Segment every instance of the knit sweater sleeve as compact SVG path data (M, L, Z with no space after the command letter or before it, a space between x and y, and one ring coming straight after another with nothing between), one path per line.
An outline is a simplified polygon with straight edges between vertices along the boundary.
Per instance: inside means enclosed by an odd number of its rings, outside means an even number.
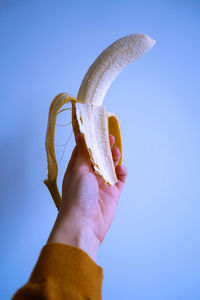
M101 289L103 277L103 269L95 263L84 251L78 248L67 245L56 243L49 243L43 247L35 267L27 284L18 290L11 300L24 300L29 299L40 300L59 300L63 299L68 300L87 300L85 299L97 300L101 300Z

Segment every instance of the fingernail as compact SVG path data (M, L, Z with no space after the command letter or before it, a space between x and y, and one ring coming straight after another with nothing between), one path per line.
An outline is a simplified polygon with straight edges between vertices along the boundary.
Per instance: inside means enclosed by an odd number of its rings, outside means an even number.
M109 139L113 140L111 139L113 139L115 143L115 137L113 135L109 135Z

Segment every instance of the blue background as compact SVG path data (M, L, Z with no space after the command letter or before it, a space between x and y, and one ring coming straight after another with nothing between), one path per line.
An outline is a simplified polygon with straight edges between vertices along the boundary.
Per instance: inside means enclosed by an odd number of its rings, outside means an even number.
M129 168L129 174L112 227L99 251L97 263L104 268L103 300L118 299L157 300L200 299L200 157L200 99L199 95L200 77L200 1L189 0L185 1L130 1L126 0L104 1L29 1L0 1L0 45L1 100L0 136L1 208L0 212L1 228L1 262L1 299L9 299L14 292L27 281L42 247L46 242L57 213L48 191L43 182L47 175L45 150L44 145L49 105L55 95L64 91L76 96L82 79L88 68L104 48L117 39L131 33L145 33L153 37L157 43L150 52L123 71L110 88L105 98L104 103L108 111L114 112L119 118L123 137L123 154L124 164ZM59 163L60 171L58 182L61 187L62 176L75 143L73 135L66 148L63 160ZM59 127L56 134L56 143L63 145L71 133L71 126ZM70 121L71 115L67 110L60 118L62 124ZM62 154L63 147L56 146L58 160Z

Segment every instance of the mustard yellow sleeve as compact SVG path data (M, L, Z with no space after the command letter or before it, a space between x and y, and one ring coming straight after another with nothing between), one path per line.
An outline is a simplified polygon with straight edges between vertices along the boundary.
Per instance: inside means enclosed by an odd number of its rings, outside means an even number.
M85 252L78 248L67 245L56 243L49 243L43 247L35 267L27 284L18 290L13 297L13 300L19 300L32 299L36 300L40 299L45 300L59 300L63 299L68 300L82 300L86 299L97 300L101 300L101 291L103 276L103 269L96 264Z

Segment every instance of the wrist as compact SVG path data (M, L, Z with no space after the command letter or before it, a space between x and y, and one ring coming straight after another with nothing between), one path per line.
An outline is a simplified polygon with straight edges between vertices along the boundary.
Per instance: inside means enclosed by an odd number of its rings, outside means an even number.
M52 243L52 242L65 244L79 248L86 252L90 257L92 259L96 262L97 254L100 243L98 239L93 232L92 229L85 225L79 223L75 220L68 218L62 219L58 216L47 243Z

